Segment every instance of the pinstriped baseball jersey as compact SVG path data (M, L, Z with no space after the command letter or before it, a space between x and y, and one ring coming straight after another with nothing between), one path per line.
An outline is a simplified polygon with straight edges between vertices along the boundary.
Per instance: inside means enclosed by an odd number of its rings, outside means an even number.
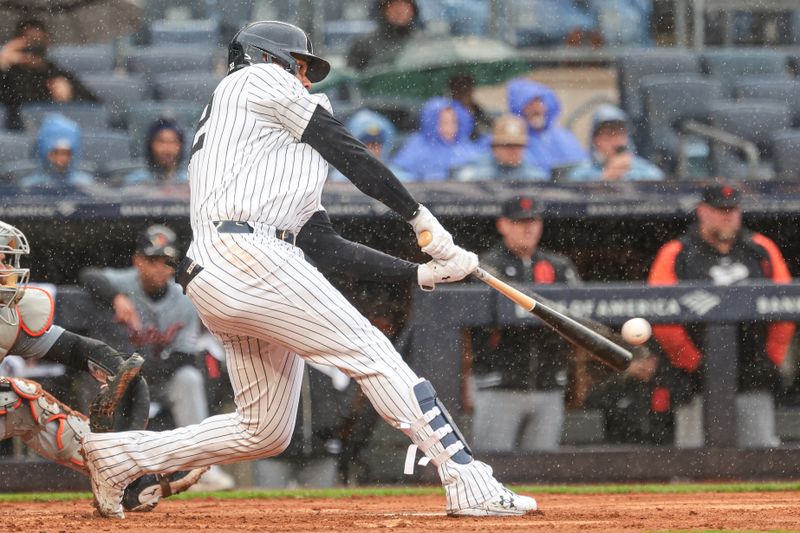
M330 103L326 95L309 93L296 78L275 64L259 64L240 70L224 78L215 91L200 120L193 144L189 172L191 195L191 220L193 229L207 221L230 220L259 222L282 229L298 231L309 217L321 207L320 200L322 189L328 170L328 163L310 146L299 141L317 105L321 105L331 112Z

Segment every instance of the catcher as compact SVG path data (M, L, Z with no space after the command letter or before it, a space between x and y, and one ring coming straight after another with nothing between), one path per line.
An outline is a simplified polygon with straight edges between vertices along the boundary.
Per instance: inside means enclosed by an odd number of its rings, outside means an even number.
M117 423L124 422L128 429L142 429L146 426L149 403L149 394L146 382L138 375L144 359L137 354L125 357L104 343L69 332L52 323L55 303L46 291L24 286L29 277L29 269L20 267L21 257L31 252L25 235L13 226L0 221L0 360L10 353L29 359L45 359L88 372L101 383L101 390L91 407L91 429L96 432L113 430L117 408L124 396L129 405L126 417L116 416ZM88 475L81 454L81 440L90 430L90 422L86 416L70 408L48 393L36 382L20 378L0 377L0 441L19 435L28 446L44 457ZM196 482L206 469L202 468L163 476L146 475L138 479L126 492L123 505L130 510L148 511L154 508L160 498L184 490Z

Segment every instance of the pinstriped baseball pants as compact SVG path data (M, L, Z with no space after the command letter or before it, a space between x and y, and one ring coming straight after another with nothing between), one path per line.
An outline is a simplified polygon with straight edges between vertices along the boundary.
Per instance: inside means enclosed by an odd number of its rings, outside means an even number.
M223 341L237 408L234 413L211 417L196 425L163 432L129 432L92 435L84 444L108 481L121 487L143 474L174 471L213 464L228 463L277 455L288 446L296 417L304 360L336 367L358 382L379 414L393 426L404 430L413 440L421 441L432 435L428 427L414 436L407 428L423 416L412 389L421 379L408 367L387 338L368 322L316 269L303 259L301 250L259 231L252 234L219 234L212 229L197 234L188 255L205 268L189 285L187 292L207 327ZM490 467L478 460L462 466L449 459L437 467L447 495L447 510L455 510L480 504L496 494L502 487L494 478ZM428 451L434 457L444 450L439 443Z

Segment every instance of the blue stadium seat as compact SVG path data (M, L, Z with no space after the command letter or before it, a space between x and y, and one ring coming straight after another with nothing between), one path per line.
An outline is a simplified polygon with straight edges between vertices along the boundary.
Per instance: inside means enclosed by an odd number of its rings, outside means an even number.
M104 129L110 124L110 110L101 103L73 102L75 103L38 103L24 104L20 109L24 130L29 133L35 134L44 115L50 113L59 113L77 122L83 130Z
M124 127L126 114L129 107L135 103L145 100L148 96L148 88L143 76L114 75L100 74L93 73L81 76L81 80L103 103L110 111L110 125L116 127Z
M126 57L126 66L129 73L143 74L151 78L158 74L174 72L196 71L213 72L216 68L221 54L222 48L202 47L195 45L160 45L156 46L139 47L131 50Z
M175 100L188 101L206 104L222 77L207 73L184 72L173 74L161 74L156 77L154 83L154 92L157 100Z
M215 45L219 43L219 23L211 19L203 20L155 20L150 23L150 40L153 45L174 44L186 44Z
M78 74L90 72L111 72L115 67L115 56L112 44L88 44L86 45L61 45L51 47L48 51L48 58L59 66L67 70Z
M191 141L190 133L194 131L194 127L198 121L205 104L200 104L182 101L162 101L158 102L146 101L133 105L128 114L127 120L129 134L132 140L132 147L131 154L134 158L141 157L144 151L144 138L148 129L153 122L160 117L166 117L174 119L184 130L185 145L189 145Z
M787 104L761 100L745 100L737 102L722 102L713 104L709 111L710 125L756 144L762 156L768 160L771 156L772 139L778 132L789 129L791 113ZM767 167L760 169L760 176L752 176L744 158L737 150L718 143L712 143L712 154L717 174L733 179L762 178L771 177L772 169Z
M780 77L789 78L788 63L788 54L765 48L723 48L712 50L705 50L701 55L701 61L704 72L715 79L719 80L722 85L723 90L732 96L735 83L743 77L762 77L775 78Z
M104 161L113 160L125 159L130 157L131 140L128 134L119 130L113 131L100 131L94 130L83 135L81 146L81 160L90 161L101 167Z
M4 162L28 159L33 156L34 138L25 134L13 132L0 132L0 161Z
M130 173L136 170L140 170L146 166L145 160L139 159L120 159L118 160L107 160L99 164L99 174L105 183L112 185L119 186L124 184L125 177Z
M736 81L734 85L734 97L738 99L753 99L772 100L789 105L793 116L793 123L796 125L800 124L800 82L794 79L785 79L781 78L777 79L757 77L747 77L747 78Z
M786 130L775 133L772 138L771 149L777 180L796 181L800 178L800 130L795 129L793 130Z

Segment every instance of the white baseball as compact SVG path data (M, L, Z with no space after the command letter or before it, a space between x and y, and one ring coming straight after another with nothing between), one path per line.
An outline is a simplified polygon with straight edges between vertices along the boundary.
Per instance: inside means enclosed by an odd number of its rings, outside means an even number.
M632 318L624 323L621 329L622 336L625 341L633 345L640 345L646 342L650 337L652 333L652 328L649 322L642 318Z

